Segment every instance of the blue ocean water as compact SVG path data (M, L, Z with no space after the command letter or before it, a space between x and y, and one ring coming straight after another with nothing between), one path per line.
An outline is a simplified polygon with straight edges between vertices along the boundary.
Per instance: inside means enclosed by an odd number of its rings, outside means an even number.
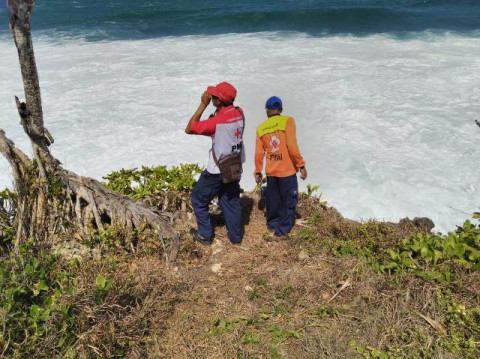
M194 35L212 35L230 33L248 33L266 31L290 31L301 32L316 36L350 34L362 36L380 33L387 33L404 37L406 32L430 30L436 32L450 31L477 36L480 28L480 0L285 0L281 1L267 0L233 0L229 1L197 0L158 1L144 0L87 0L75 1L53 0L36 1L32 22L35 30L54 37L63 36L81 37L90 41L118 39L141 39L165 36ZM0 35L8 32L5 2L0 7Z

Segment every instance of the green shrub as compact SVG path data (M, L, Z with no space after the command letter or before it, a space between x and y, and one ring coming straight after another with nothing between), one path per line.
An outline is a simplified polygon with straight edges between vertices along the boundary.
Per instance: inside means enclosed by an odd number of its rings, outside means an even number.
M460 267L472 270L480 270L480 226L478 227L467 220L462 227L458 227L456 231L448 233L447 235L433 234L419 234L403 241L399 248L387 250L388 257L382 269L394 272L398 272L402 270L413 270L419 276L428 280L433 279L442 282L449 282L453 280L455 268Z
M67 350L74 337L72 330L73 320L70 316L69 305L60 305L62 293L72 289L67 286L62 286L61 273L57 267L57 257L42 251L34 251L31 241L19 247L19 254L10 253L10 257L4 258L0 263L0 310L2 323L0 323L0 351L5 351L5 355L22 353L26 355L35 352L37 345L47 331L54 332L59 344Z
M233 331L239 328L245 328L254 324L255 321L253 319L241 318L226 318L222 319L218 318L214 318L211 322L211 327L204 328L207 335L219 336Z
M480 308L476 307L468 308L464 305L460 303L452 296L452 292L448 290L441 292L439 289L436 294L436 300L440 309L445 313L444 323L447 328L449 335L448 337L442 337L439 344L447 349L463 358L478 358L480 338Z
M271 327L270 326L269 331L271 334L274 344L278 344L284 341L289 338L294 338L299 339L301 334L297 331L292 329L281 329L277 326L275 325Z
M197 164L182 164L179 166L174 166L169 169L165 166L150 167L142 166L141 169L122 169L119 171L115 171L104 177L106 181L105 185L109 188L113 190L136 199L144 198L148 195L153 195L164 191L183 192L190 192L196 182L195 178L203 169Z
M322 199L323 192L316 193L318 192L320 187L319 185L315 185L307 184L307 192L305 193L308 198L316 198L318 201L320 205L324 207L328 205L328 203L327 201Z
M431 358L444 357L438 354L446 349L459 358L471 359L478 358L480 338L480 310L478 307L468 308L458 302L450 290L441 291L437 289L433 307L440 313L438 319L445 328L448 335L443 335L437 334L433 341L430 334L426 335L424 329L418 326L402 332L400 336L405 345L392 346L388 346L383 350L368 346L363 345L354 340L349 341L349 346L355 349L357 353L366 358L393 359L408 358Z
M96 286L95 295L95 301L97 305L101 303L101 301L105 298L109 291L113 283L114 282L112 278L107 279L102 275L98 274L95 281Z

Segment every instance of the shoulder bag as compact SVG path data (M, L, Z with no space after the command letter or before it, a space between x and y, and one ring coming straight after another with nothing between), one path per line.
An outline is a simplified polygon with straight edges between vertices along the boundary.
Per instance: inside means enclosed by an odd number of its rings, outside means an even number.
M213 158L216 164L219 168L222 176L223 183L227 184L235 181L239 181L243 172L242 163L241 157L243 149L243 134L245 127L245 117L243 113L239 111L242 116L244 121L242 131L242 145L239 153L235 153L227 156L219 160L217 158L212 143L212 152Z

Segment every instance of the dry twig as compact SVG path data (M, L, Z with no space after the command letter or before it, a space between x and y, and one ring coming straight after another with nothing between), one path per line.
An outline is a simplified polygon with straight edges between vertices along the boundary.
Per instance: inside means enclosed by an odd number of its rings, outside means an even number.
M339 290L326 302L329 303L338 296L340 292L341 292L348 287L352 285L352 280L351 282L350 276L343 284Z

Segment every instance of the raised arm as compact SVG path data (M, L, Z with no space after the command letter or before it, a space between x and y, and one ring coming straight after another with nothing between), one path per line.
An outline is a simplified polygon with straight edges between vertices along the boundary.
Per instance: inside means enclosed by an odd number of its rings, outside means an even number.
M206 91L202 94L201 98L201 102L197 109L186 126L185 131L188 134L196 134L192 129L193 124L199 122L202 115L205 110L209 104L211 100L211 95L207 92Z

